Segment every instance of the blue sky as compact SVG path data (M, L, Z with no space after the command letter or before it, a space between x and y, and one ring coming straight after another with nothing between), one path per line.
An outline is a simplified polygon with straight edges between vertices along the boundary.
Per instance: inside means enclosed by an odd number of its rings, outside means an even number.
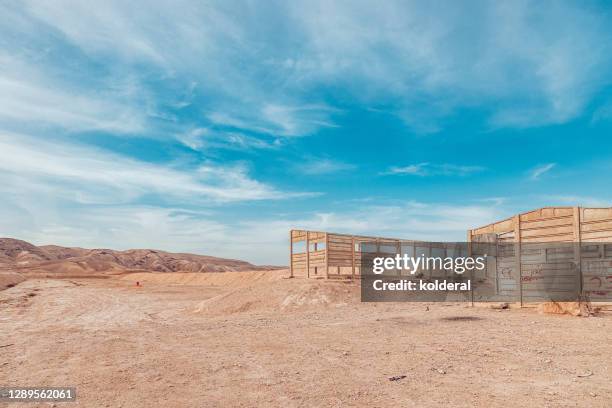
M286 264L288 229L295 227L419 239L462 240L466 230L519 212L547 205L611 206L612 200L612 11L609 3L552 1L474 2L249 1L125 3L4 1L0 11L0 234L34 242L123 249L148 247L240 258L259 263Z

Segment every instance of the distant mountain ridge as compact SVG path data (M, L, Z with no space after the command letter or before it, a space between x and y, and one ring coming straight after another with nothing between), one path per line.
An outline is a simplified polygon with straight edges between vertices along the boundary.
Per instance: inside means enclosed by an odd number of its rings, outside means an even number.
M7 270L19 272L58 273L78 274L83 273L117 273L133 271L180 272L216 272L258 270L277 269L270 266L257 266L245 261L184 253L172 253L164 251L148 249L133 249L121 251L106 249L87 249L75 247L65 247L53 245L36 246L28 242L11 238L0 238L0 270Z

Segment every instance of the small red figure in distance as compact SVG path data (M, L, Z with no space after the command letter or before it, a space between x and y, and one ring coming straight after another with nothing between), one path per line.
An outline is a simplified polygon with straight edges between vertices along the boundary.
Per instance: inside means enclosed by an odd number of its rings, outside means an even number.
M140 282L138 281L136 281L136 286L139 287L140 287Z

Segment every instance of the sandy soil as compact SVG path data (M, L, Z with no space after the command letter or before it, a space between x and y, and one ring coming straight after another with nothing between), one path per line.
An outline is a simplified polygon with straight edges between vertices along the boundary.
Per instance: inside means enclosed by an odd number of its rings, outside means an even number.
M78 400L75 404L60 403L56 406L109 407L345 406L462 407L612 407L612 314L589 318L538 314L534 309L495 310L487 308L437 304L360 304L358 287L353 284L282 278L282 272L236 272L224 274L143 274L103 279L32 279L0 292L0 377L5 385L77 386ZM16 403L4 406L36 406ZM388 379L395 376L406 376L396 381Z
M2 290L16 285L21 282L25 281L25 277L21 274L12 272L0 272L0 290Z

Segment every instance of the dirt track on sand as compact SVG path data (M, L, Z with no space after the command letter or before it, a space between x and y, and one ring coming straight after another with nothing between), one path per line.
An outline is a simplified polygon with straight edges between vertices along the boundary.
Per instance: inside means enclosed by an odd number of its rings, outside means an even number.
M233 273L204 276L142 274L104 279L28 280L0 293L0 377L4 386L77 386L77 404L60 403L56 406L109 407L346 406L569 407L612 407L612 314L589 318L537 314L534 310L496 310L455 305L425 304L360 304L357 285L299 279L281 279L282 272ZM3 406L37 406L33 404L16 403ZM144 287L135 288L135 280L143 282ZM388 380L394 376L407 376L396 381Z

